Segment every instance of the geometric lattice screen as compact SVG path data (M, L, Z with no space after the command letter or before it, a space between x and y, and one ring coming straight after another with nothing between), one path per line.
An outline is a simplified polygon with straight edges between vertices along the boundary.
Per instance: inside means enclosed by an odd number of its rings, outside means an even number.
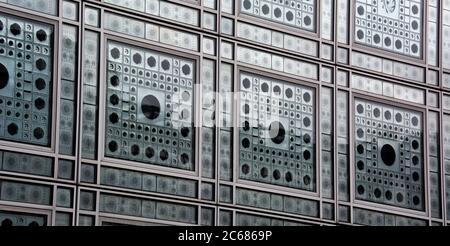
M422 0L357 0L355 6L355 41L358 43L390 51L404 55L420 58L422 53L422 41L423 43L422 33L424 5Z
M31 21L2 14L0 17L0 138L14 141L46 146L50 146L52 116L51 111L52 106L51 101L53 69L53 27L47 24Z
M296 84L278 80L246 72L240 72L240 79L240 132L239 144L240 154L240 178L248 180L311 191L315 191L315 117L315 98L314 89Z
M107 97L106 98L107 108L105 124L106 137L105 150L106 156L187 170L194 170L194 157L193 146L194 142L193 113L195 73L195 64L194 60L110 41L108 45Z
M423 211L425 207L424 198L423 125L423 118L422 113L406 109L359 99L355 99L355 177L355 191L356 199L391 205L399 207Z
M297 0L285 1L255 0L240 0L241 4L240 9L242 13L254 16L274 22L310 31L316 31L316 0Z

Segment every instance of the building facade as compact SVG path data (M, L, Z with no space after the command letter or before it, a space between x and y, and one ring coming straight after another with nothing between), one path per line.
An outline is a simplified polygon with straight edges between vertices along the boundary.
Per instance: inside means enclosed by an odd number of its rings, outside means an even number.
M448 225L450 217L450 0L105 0L0 0L0 222L3 226L85 225L238 225L366 225L397 226L408 225L431 226Z

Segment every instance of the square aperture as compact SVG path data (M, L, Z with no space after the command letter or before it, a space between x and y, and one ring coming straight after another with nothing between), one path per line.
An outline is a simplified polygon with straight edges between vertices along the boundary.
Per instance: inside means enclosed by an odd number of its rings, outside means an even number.
M53 59L53 37L54 27L51 25L2 14L0 18L0 139L45 146L50 146L52 114Z
M313 32L316 30L316 0L294 0L282 1L260 0L240 0L240 9L242 13L285 25Z
M355 193L356 199L423 211L425 207L424 192L423 114L416 111L355 98L355 144L354 148L355 158Z
M194 98L195 70L196 65L194 60L112 41L108 41L107 95L106 102L107 107L106 114L106 137L105 156L187 170L194 170L194 139L195 135L193 123L194 115L193 110Z
M239 177L243 179L310 191L316 191L315 166L315 90L312 88L247 72L240 72L240 102L239 106L240 114L239 147L240 158Z
M424 4L422 0L357 0L355 6L355 42L377 48L416 58L421 58L422 50L423 11Z

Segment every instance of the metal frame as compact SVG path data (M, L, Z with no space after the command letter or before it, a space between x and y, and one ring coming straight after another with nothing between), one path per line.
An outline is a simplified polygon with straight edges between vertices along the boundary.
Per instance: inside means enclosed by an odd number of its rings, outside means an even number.
M338 22L339 1L333 1L331 40L322 37L322 0L316 0L316 31L311 32L240 14L238 1L234 1L233 14L221 11L222 1L216 1L216 10L204 6L203 1L189 0L184 1L168 0L179 5L197 10L199 14L199 26L196 27L125 8L101 1L87 0L70 0L78 5L78 22L62 17L62 0L56 0L58 4L58 16L52 16L0 2L3 13L45 22L54 25L53 99L51 148L46 148L0 140L0 150L48 157L54 160L54 177L49 177L0 171L0 180L11 180L49 185L53 187L53 194L57 193L57 187L73 189L73 208L61 208L56 206L56 194L52 198L52 206L46 206L0 201L0 209L11 211L49 213L49 225L55 225L57 211L72 214L72 225L80 224L80 216L92 216L95 225L100 225L104 222L125 223L140 225L151 223L175 225L187 225L183 223L139 218L131 216L99 213L99 194L104 192L132 197L160 200L191 205L197 208L197 226L202 222L201 208L214 209L214 225L221 225L221 211L231 212L231 224L236 225L237 214L246 214L315 225L354 225L354 209L363 209L423 220L429 225L437 223L448 225L450 217L446 207L446 189L450 189L445 180L443 115L450 115L450 111L443 109L442 103L450 88L443 88L443 73L450 73L450 69L443 68L443 30L442 1L438 1L439 16L438 21L438 66L428 65L428 0L423 10L422 59L415 59L368 47L354 43L353 14L355 0L348 2L347 29L348 43L339 43ZM259 73L314 88L316 97L315 114L316 192L309 192L266 184L239 180L237 173L239 158L238 130L231 128L231 180L221 180L221 127L214 127L213 178L204 177L202 170L202 139L203 127L202 92L197 90L194 105L195 121L198 125L195 132L195 171L184 171L104 157L103 148L105 139L102 130L105 118L105 77L107 40L122 41L145 48L154 49L196 59L196 83L201 85L203 59L214 61L214 78L216 90L222 87L220 80L221 64L232 66L232 88L234 92L239 91L238 75L240 70ZM354 138L353 115L353 101L356 96L387 104L397 103L398 99L377 95L352 88L351 82L353 73L412 88L420 89L424 92L425 104L402 101L401 105L423 113L424 135L424 172L425 211L421 212L368 202L354 201L354 158L352 144ZM74 139L74 155L59 155L60 83L62 75L59 71L61 58L59 54L62 42L62 25L77 27L78 55L76 83L76 120ZM82 157L83 85L85 31L98 33L99 47L97 110L97 158L91 159ZM195 198L182 197L171 194L128 189L100 184L101 167L115 167L137 172L174 177L197 182L197 194ZM190 51L170 45L118 33L104 29L104 12L111 13L184 32L198 36L198 51ZM279 211L236 205L236 188L242 188L311 200L318 203L318 217L311 217ZM295 75L242 63L237 61L237 45L269 53L277 56L312 63L318 68L317 80L302 78ZM421 83L352 66L353 51L396 61L423 69L427 78L429 71L438 73L438 84ZM261 44L237 37L237 23L253 25L315 42L317 49L317 58L268 44ZM322 165L321 94L324 89L331 90L332 143L333 199L324 197L322 189ZM439 167L441 210L441 218L434 218L431 213L429 172L429 136L427 115L436 113L439 117ZM347 93L348 99L348 144L347 163L349 200L341 199L339 189L338 138L338 92ZM74 161L74 180L65 180L57 177L59 160ZM80 194L82 190L96 193L96 211L80 210ZM87 7L99 10L99 27L89 26L84 19L84 12ZM82 182L81 164L93 165L96 169L95 183ZM208 201L201 198L202 183L213 183L213 201ZM215 14L215 31L203 27L203 13ZM231 204L219 200L221 186L231 187ZM233 35L221 33L222 18L230 19L233 24ZM215 54L203 53L203 38L211 38L215 46ZM232 127L237 128L239 99L233 98ZM324 219L323 204L334 205L333 220ZM347 64L337 62L339 48L347 51ZM231 53L233 59L225 58L222 43L230 44L233 49ZM438 107L427 104L430 93L438 93ZM348 208L350 221L343 222L339 212L341 207ZM331 83L324 81L321 68L331 69ZM338 72L347 72L346 86L338 83ZM219 125L220 103L215 103L216 125ZM324 48L332 48L330 60L324 58Z

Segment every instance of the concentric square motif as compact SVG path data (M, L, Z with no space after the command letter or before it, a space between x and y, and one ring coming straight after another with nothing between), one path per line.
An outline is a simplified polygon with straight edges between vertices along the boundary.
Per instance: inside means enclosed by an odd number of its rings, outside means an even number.
M45 146L50 146L52 114L52 109L53 59L53 26L21 18L0 14L0 139Z
M300 189L310 191L316 191L315 164L315 89L246 72L240 72L240 101L239 106L240 112L239 148L240 162L239 175L241 179Z
M423 27L423 0L357 0L355 6L355 42L358 43L404 55L418 58L422 58L422 49L423 37L422 33Z
M170 54L132 46L112 41L108 41L107 95L106 102L107 107L105 123L106 139L105 156L188 170L194 170L194 128L193 123L194 115L193 110L195 75L195 61Z
M419 112L360 99L355 99L355 144L354 148L355 158L355 193L356 199L368 201L421 211L425 209L424 193L423 114Z
M297 28L313 32L316 30L316 0L240 0L240 9L241 13L250 15Z

